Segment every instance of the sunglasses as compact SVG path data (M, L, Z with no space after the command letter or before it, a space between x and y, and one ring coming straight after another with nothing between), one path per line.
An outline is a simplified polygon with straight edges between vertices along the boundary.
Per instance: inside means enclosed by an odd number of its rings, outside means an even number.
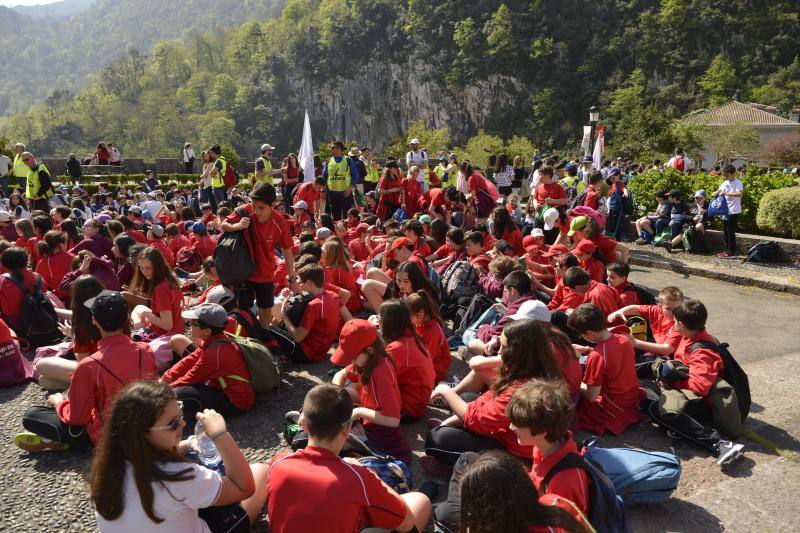
M167 425L151 427L150 430L156 431L157 430L165 430L176 431L180 425L180 423L183 418L183 401L177 401L179 411L179 415L172 419Z

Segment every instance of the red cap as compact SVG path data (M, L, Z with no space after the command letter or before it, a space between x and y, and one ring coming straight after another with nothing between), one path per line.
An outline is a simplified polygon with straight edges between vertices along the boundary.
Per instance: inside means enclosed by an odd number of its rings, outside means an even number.
M401 248L405 247L409 247L413 246L409 239L405 237L397 237L392 243L388 251L389 258L394 258L394 251Z
M566 245L560 244L555 244L550 246L548 251L541 255L545 257L551 257L555 256L568 254L569 250Z
M378 332L375 326L366 320L360 319L350 319L342 328L339 339L339 345L331 357L331 362L336 365L340 366L344 366L350 363L368 347L374 343L378 336Z
M588 239L584 239L579 242L573 250L573 254L590 254L595 252L596 248L595 243Z
M528 235L523 238L523 248L528 251L534 246L538 247L538 242L537 244L536 238L531 235Z

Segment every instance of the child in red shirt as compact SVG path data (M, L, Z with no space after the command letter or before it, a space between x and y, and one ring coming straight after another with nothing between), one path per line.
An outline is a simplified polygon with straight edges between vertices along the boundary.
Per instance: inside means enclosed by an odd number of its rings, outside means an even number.
M168 224L165 229L167 237L166 238L167 245L175 257L177 257L179 250L183 248L191 245L189 238L181 234L180 228L176 223Z
M420 173L419 167L413 165L409 170L408 175L401 181L402 197L402 206L408 213L410 217L416 214L419 209L419 200L422 193L422 183L419 179Z
M320 262L324 265L325 273L325 281L339 288L346 289L351 295L346 304L347 309L352 313L358 312L362 308L362 303L360 289L356 281L356 277L349 263L345 246L341 241L334 239L329 239L322 246L323 255Z
M458 228L451 228L446 235L446 244L440 247L432 254L426 258L441 276L447 268L455 262L466 258L466 251L464 247L464 234L462 230Z
M385 345L376 328L370 322L360 319L351 319L343 327L339 337L339 345L330 360L333 364L345 367L333 377L332 384L346 387L352 398L361 406L353 411L353 418L362 421L365 432L369 441L382 451L390 454L409 464L412 458L411 447L400 429L401 413L401 397L397 379L395 363L386 351Z
M570 288L576 293L583 296L585 303L590 303L598 307L605 317L620 308L618 296L614 290L606 285L591 279L589 273L579 267L571 267L566 272L564 278L564 286Z
M616 292L623 308L627 306L640 304L638 293L635 286L628 281L628 277L630 272L630 268L627 264L615 262L606 266L606 275L609 286L613 288Z
M680 334L675 331L675 324L672 310L684 300L683 292L677 287L665 287L659 292L657 305L628 305L609 315L608 322L612 324L623 324L628 316L640 316L647 320L655 342L648 342L635 339L635 348L647 353L642 356L651 359L656 355L667 357L671 356L680 340Z
M396 364L397 378L401 393L402 423L413 423L420 419L425 413L436 379L433 362L425 346L416 332L411 316L411 312L404 302L397 300L390 300L383 303L380 308L380 319L382 335L387 345L386 349Z
M307 202L300 200L293 205L294 214L292 215L291 222L294 234L299 235L302 231L303 224L311 219L308 213L309 208Z
M367 235L368 229L368 225L362 223L357 226L355 232L355 238L349 242L348 247L354 261L358 262L362 262L368 259L370 252Z
M49 231L44 236L43 240L37 243L38 255L40 258L36 266L36 272L42 276L45 286L44 288L54 291L59 298L64 298L65 294L59 294L57 289L61 281L67 273L71 271L71 263L74 255L66 252L66 235L58 231Z
M583 401L579 404L578 415L582 429L601 435L608 431L615 435L621 434L629 425L637 423L642 419L639 409L641 394L635 367L635 355L633 346L626 336L621 334L612 334L606 327L606 315L595 305L586 303L580 306L571 313L567 322L568 326L587 341L594 344L593 348L584 348L589 353L581 390Z
M450 350L435 304L426 293L414 292L404 301L411 313L411 320L418 334L431 357L435 372L435 378L437 382L442 381L451 365L452 359Z
M605 283L606 279L606 274L604 264L595 257L596 246L591 240L585 239L578 243L571 252L579 259L580 265L590 275L591 279L599 283Z

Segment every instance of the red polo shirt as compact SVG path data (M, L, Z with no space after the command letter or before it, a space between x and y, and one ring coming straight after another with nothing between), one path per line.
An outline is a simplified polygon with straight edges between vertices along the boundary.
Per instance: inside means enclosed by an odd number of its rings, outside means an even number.
M154 289L151 298L151 311L157 315L163 311L167 311L172 313L172 328L168 331L151 324L151 329L159 336L168 333L178 333L183 334L185 330L184 325L184 320L181 314L183 306L183 295L179 287L171 285L167 280L162 280Z
M48 289L55 292L64 276L71 271L71 263L74 255L64 251L60 251L39 260L36 266L36 272L42 276L44 284L43 290Z
M604 284L592 280L589 291L584 296L584 303L591 303L598 307L605 316L606 316L619 309L620 303L616 291L610 287Z
M340 310L342 304L337 294L329 290L325 290L310 301L298 327L302 327L310 333L300 342L300 346L306 356L313 361L319 361L324 358L336 338L341 319Z
M659 305L639 305L639 314L648 321L655 341L657 343L669 343L673 339L680 339L680 334L674 332L674 320L671 316L667 316Z
M273 211L265 222L258 222L254 214L252 204L242 206L250 220L250 226L244 233L253 253L256 269L248 280L259 283L271 283L276 269L275 248L277 246L283 249L291 249L293 245L293 239L286 220L281 214ZM234 212L226 218L226 223L237 224L241 218L235 209ZM254 228L255 238L255 246L251 241L250 228Z
M443 329L440 323L436 319L431 319L427 323L416 326L416 330L421 339L428 350L432 360L435 372L435 377L437 382L443 380L451 364L452 360L450 349Z
M674 354L675 360L683 362L689 367L689 376L687 380L676 381L671 384L672 388L688 389L700 396L707 396L716 380L724 371L724 365L721 357L715 351L704 347L691 351L692 344L699 341L706 341L718 344L716 340L703 328L695 337L690 338L681 336Z
M388 357L383 357L373 370L369 382L360 385L359 377L352 364L347 367L346 373L349 380L354 383L359 383L359 405L374 410L387 417L400 419L401 415L401 400L395 367ZM374 422L364 419L364 425L374 424Z
M589 499L589 479L587 473L582 468L572 468L563 470L553 475L546 489L542 486L545 478L552 468L556 465L568 454L580 455L571 434L568 430L566 442L551 455L544 457L538 448L533 447L533 463L530 473L530 478L541 494L550 494L563 497L575 503L584 515L588 513Z
M0 277L0 294L2 294L2 298L0 298L0 310L10 326L13 330L19 326L17 322L21 311L21 306L24 294L15 283L9 280L4 275ZM38 275L27 268L20 270L23 285L31 292L35 289L37 281ZM46 290L44 279L42 282L42 291Z
M522 380L518 380L505 387L497 396L491 388L474 401L469 403L464 417L463 424L465 428L477 433L491 436L501 442L509 453L518 457L531 458L533 451L532 447L519 444L516 433L509 428L510 422L505 413L506 408L513 392L526 382Z
M435 373L433 362L428 354L421 351L414 335L408 335L387 345L386 349L396 364L396 374L401 396L401 402L403 413L416 417L421 417L425 413L435 381Z
M347 290L351 295L347 302L346 307L351 313L355 313L361 309L361 294L353 272L341 268L325 267L325 281L339 288Z

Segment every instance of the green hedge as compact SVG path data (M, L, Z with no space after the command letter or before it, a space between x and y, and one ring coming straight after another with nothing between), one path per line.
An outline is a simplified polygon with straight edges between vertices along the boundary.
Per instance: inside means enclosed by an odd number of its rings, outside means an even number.
M689 175L685 175L673 169L664 170L650 170L636 177L629 185L636 198L637 204L652 212L657 204L655 197L655 192L661 189L668 190L677 189L682 191L687 201L690 201L695 190L704 189L711 195L716 191L723 180L723 176L713 176L707 173L696 173ZM761 175L759 167L751 166L744 176L740 178L744 187L744 195L742 199L743 211L738 224L745 230L752 231L757 230L759 226L756 222L756 217L761 199L769 191L791 187L795 185L792 175L779 172L772 172Z
M768 191L763 195L759 203L757 218L758 227L764 230L800 239L800 187L793 187L788 189Z

